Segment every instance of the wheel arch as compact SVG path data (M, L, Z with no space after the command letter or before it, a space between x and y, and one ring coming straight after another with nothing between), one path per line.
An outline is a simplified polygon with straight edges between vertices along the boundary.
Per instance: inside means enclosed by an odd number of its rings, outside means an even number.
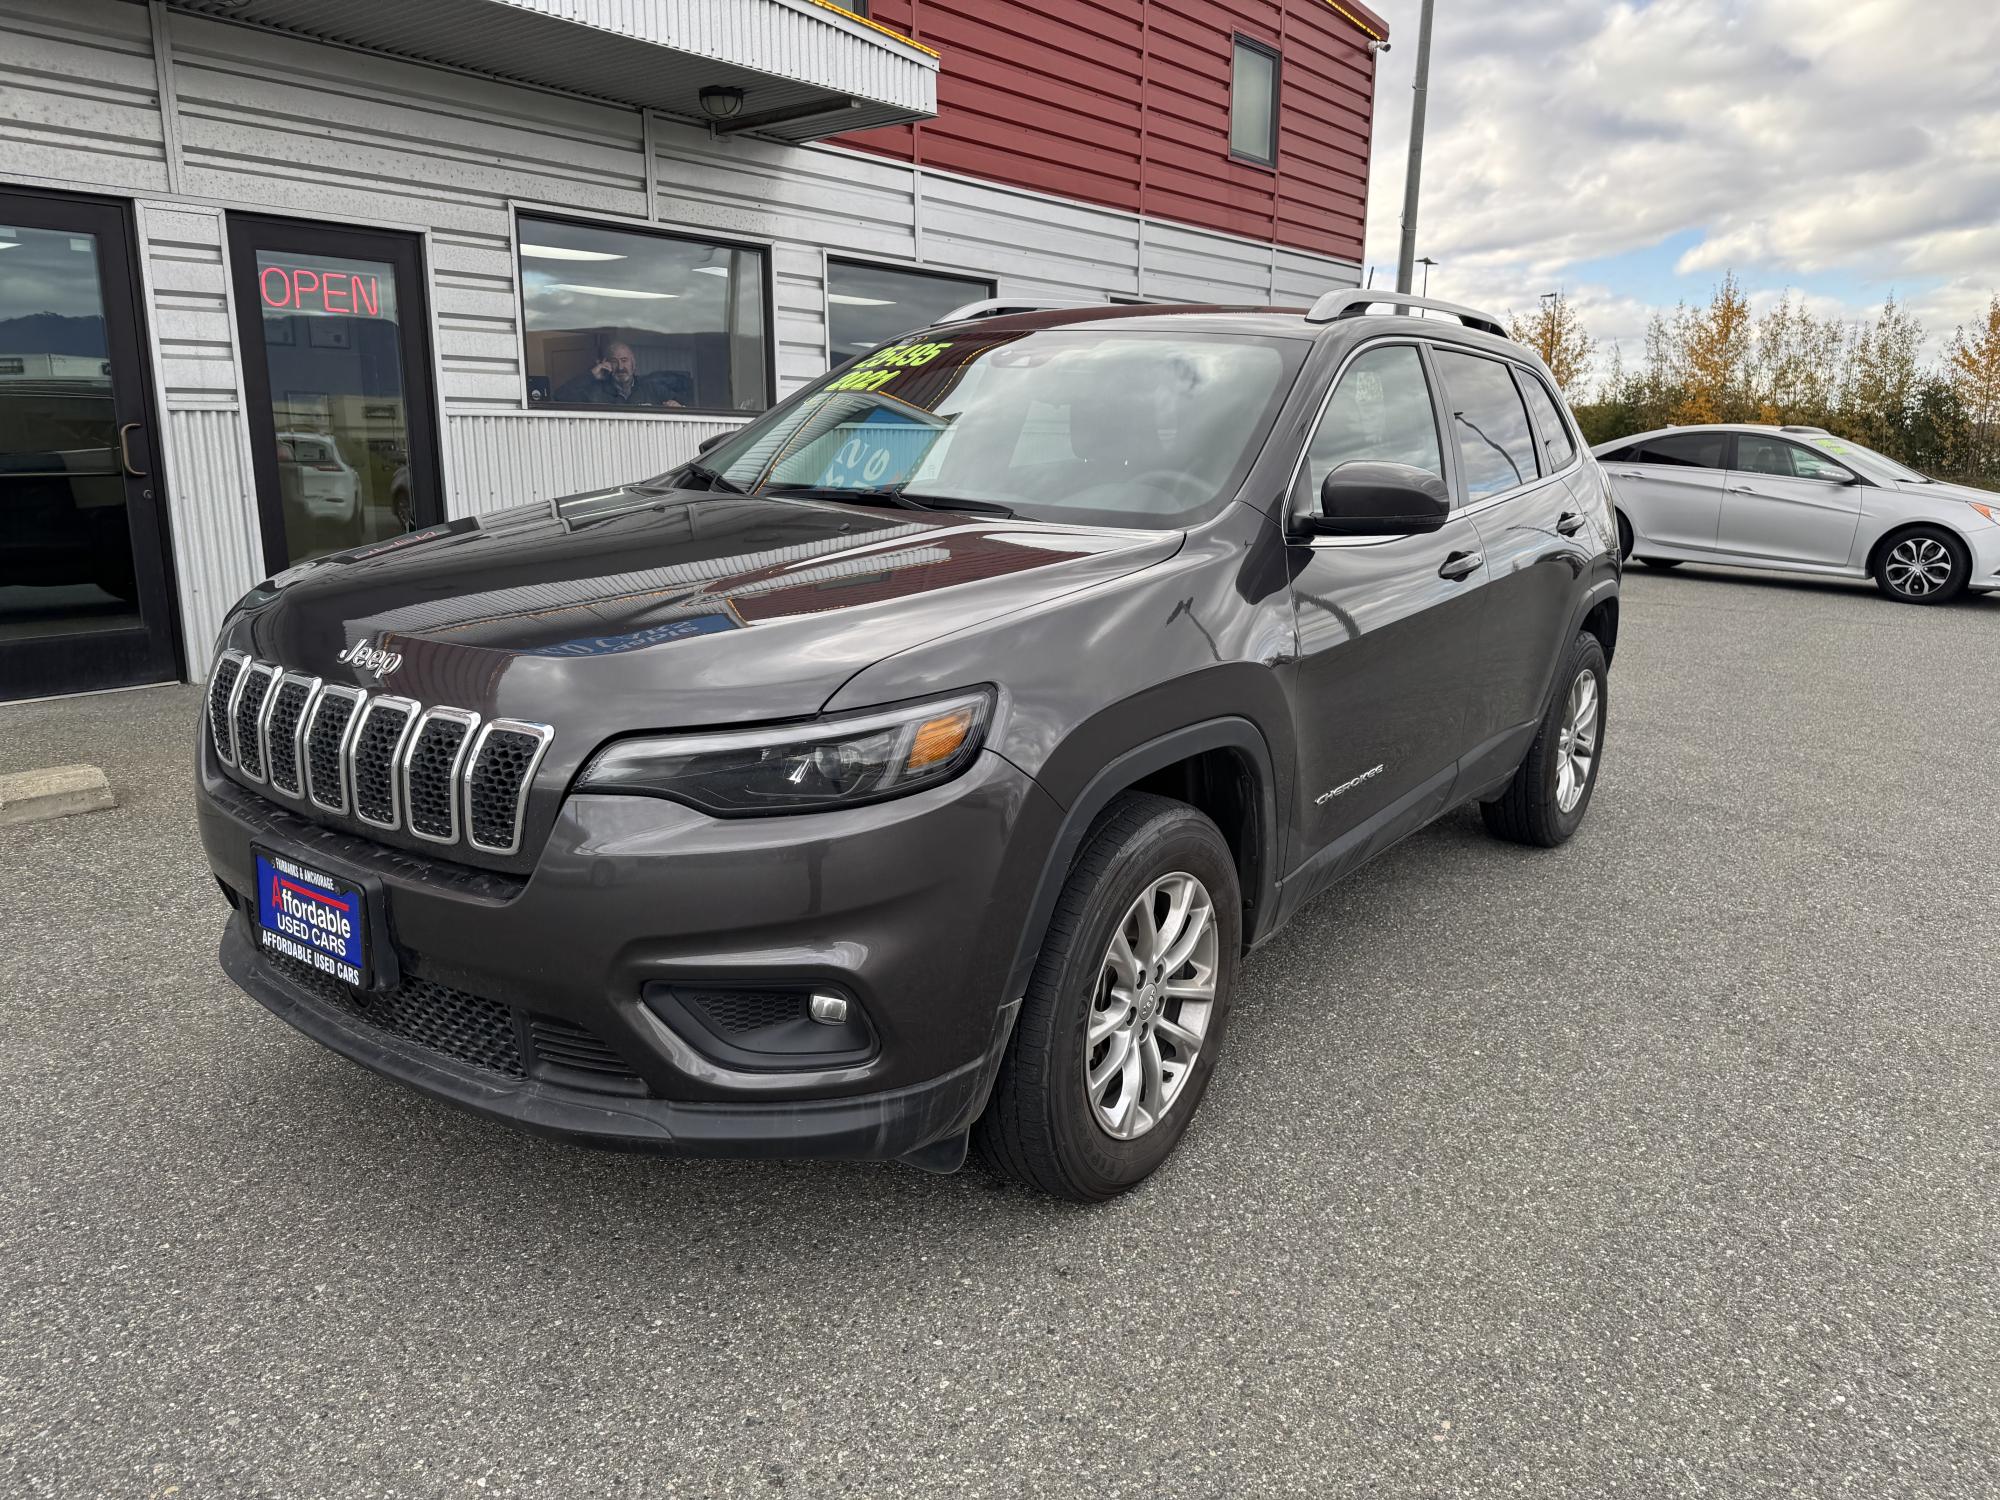
M1026 988L1061 890L1088 835L1116 798L1128 791L1153 792L1193 806L1215 821L1236 860L1243 905L1244 946L1249 946L1275 914L1279 832L1277 782L1269 745L1261 729L1246 717L1226 716L1171 730L1109 759L1072 798L1041 871L1016 950L1007 994L1019 994Z
M1865 571L1870 577L1878 576L1877 571L1883 556L1894 543L1913 532L1925 530L1942 531L1952 538L1969 564L1974 554L1971 542L1957 526L1944 519L1929 517L1921 517L1900 521L1885 530L1871 545L1865 561Z

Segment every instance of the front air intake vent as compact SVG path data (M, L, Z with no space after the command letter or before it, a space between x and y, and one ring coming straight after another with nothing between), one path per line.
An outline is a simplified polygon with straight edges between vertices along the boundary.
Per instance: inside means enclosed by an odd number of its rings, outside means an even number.
M227 652L218 658L211 673L207 696L207 712L212 743L217 757L226 765L236 765L235 739L231 711L234 689L247 659L241 652Z
M480 732L472 752L466 779L467 839L474 847L494 853L511 854L520 848L526 798L535 771L553 734L547 726L502 719L489 722Z
M267 698L278 676L277 669L266 664L253 662L242 669L233 697L231 715L238 769L246 781L259 782L266 778L260 726Z
M370 699L361 710L353 737L351 783L356 815L364 822L391 831L401 824L397 788L398 760L420 706L409 699L380 696Z

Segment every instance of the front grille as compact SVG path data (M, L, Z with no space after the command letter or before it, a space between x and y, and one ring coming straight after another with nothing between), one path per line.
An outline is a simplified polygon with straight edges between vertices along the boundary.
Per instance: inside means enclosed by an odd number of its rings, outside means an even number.
M310 801L325 810L339 814L348 811L345 769L348 732L365 696L356 689L330 686L323 690L312 710L306 735L308 791Z
M501 1003L424 978L407 976L400 985L383 991L359 991L308 965L265 949L260 957L273 971L326 1006L381 1031L472 1068L514 1079L526 1078L531 1063L587 1076L589 1081L574 1080L572 1085L596 1091L633 1094L646 1092L643 1081L630 1065L595 1033L575 1023L538 1013L521 1013ZM520 1039L525 1020L531 1049L524 1053Z
M220 657L212 670L207 699L207 710L212 739L218 757L226 764L232 765L236 763L235 738L229 710L234 688L247 659L242 654L231 652Z
M798 992L725 990L721 991L682 991L682 1001L701 1012L716 1030L733 1035L759 1030L801 1019L806 1015L806 996Z
M239 770L246 779L259 782L265 778L263 753L259 725L267 696L277 676L277 669L262 663L253 663L244 668L234 696L233 727Z
M521 849L527 800L553 735L548 726L508 718L483 722L477 713L366 691L289 672L232 651L220 656L212 672L205 711L216 755L250 784L266 781L286 797L304 797L318 810L392 832L403 828L434 844L466 844L486 854L513 855Z
M458 710L433 708L425 712L413 739L405 772L405 791L410 829L424 838L442 842L455 842L458 833L457 774L478 716Z
M288 674L281 679L271 700L264 736L268 779L275 789L294 799L303 795L298 730L317 685L313 679Z
M504 720L489 723L473 753L468 789L469 840L475 846L495 852L512 853L519 847L521 815L525 789L547 744L547 736L527 726L515 726Z
M418 707L408 699L376 697L366 705L355 733L352 751L352 787L356 814L362 821L393 830L400 822L396 785L397 759Z

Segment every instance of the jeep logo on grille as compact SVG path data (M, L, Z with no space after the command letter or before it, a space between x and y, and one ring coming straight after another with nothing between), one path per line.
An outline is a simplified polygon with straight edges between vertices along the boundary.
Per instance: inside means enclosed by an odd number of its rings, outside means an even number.
M386 678L402 664L403 658L400 653L379 648L369 640L363 640L337 655L337 660Z

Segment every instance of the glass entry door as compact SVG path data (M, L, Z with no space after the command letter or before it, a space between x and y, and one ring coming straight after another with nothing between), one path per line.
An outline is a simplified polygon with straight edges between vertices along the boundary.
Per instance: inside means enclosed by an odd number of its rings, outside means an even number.
M443 518L436 457L436 423L419 241L415 236L357 230L302 221L231 215L230 239L266 565L272 573L305 559L387 539Z
M150 399L126 208L115 202L38 193L0 192L0 701L171 680L180 675L161 486L154 472Z

